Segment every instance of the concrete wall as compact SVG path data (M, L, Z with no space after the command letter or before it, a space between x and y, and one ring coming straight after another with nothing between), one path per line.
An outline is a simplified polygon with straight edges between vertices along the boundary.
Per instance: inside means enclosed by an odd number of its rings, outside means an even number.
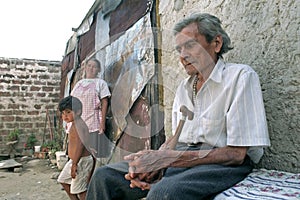
M23 59L18 59L0 58L0 95L1 99L0 104L0 154L5 154L8 150L6 143L8 134L15 129L19 129L21 132L20 138L16 148L21 153L28 136L32 133L35 134L38 140L37 144L41 144L43 136L45 132L45 138L49 137L50 132L48 124L46 124L46 111L48 108L52 128L53 125L59 99L61 75L61 66L59 62L46 61Z
M299 83L300 71L300 1L296 0L261 0L257 1L249 0L203 0L199 1L193 0L161 0L159 7L160 17L163 34L162 39L163 47L162 52L163 56L162 61L163 76L165 93L165 116L166 132L170 134L171 128L171 107L176 87L185 75L185 73L179 63L178 55L173 49L173 40L171 30L175 22L179 19L193 12L205 12L213 14L219 17L222 21L225 28L232 40L235 49L229 52L224 58L230 62L244 63L250 65L256 70L260 77L266 109L269 130L272 146L266 150L266 153L259 167L296 172L300 173L300 117L299 113L300 97Z

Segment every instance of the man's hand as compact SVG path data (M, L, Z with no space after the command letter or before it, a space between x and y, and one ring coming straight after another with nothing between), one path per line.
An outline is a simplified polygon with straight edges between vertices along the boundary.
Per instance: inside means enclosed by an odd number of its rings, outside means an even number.
M147 173L155 171L169 167L171 163L172 163L178 159L178 157L182 154L178 151L166 150L145 150L134 153L124 157L125 160L129 161L129 173Z
M145 181L144 182L142 177L140 180L140 177L148 175L146 173L144 174L135 174L134 176L130 176L133 175L129 173L125 175L125 179L129 180L131 183L130 182L130 187L133 188L137 187L142 189L143 190L150 190L151 186L151 184Z
M131 182L130 187L133 188L138 187L142 189L143 190L150 190L152 184L157 182L162 178L164 170L160 170L156 171L147 173L135 174L129 173L125 175L125 179L129 180Z
M131 182L130 187L135 188L133 187L138 187L143 190L151 188L151 184L159 181L162 177L163 172L165 168L166 168L179 157L181 153L177 151L167 150L142 150L144 151L137 152L124 157L124 159L129 161L128 166L129 164L129 173L125 175L125 179L130 180Z

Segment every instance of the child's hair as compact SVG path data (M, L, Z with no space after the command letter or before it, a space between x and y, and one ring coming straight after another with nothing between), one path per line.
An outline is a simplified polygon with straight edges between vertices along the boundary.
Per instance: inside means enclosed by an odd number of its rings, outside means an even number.
M61 112L67 109L69 109L75 112L78 112L78 110L81 116L82 110L82 105L81 101L77 98L72 96L68 96L64 98L59 102L59 111Z

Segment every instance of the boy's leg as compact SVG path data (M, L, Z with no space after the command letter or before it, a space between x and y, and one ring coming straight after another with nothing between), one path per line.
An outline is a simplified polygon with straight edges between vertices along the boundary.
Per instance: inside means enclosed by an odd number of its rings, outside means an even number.
M79 200L79 199L76 194L71 194L70 191L70 185L65 183L61 183L61 184L68 195L71 200Z
M80 198L77 199L80 199L85 200L86 192L88 184L89 181L93 172L94 159L93 156L90 155L90 156L81 157L77 165L77 171L76 178L72 179L70 186L70 193L73 194L77 194L75 195Z
M80 200L86 200L86 195L87 191L85 191L79 194L78 195Z
M71 194L70 192L70 188L71 180L72 180L70 172L71 170L72 161L70 159L65 165L60 174L57 180L63 187L66 192L70 198L70 199L74 199L76 200L78 199L77 195Z

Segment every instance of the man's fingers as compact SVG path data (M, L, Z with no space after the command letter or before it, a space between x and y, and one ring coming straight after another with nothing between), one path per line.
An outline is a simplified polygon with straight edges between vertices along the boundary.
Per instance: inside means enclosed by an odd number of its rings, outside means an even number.
M124 160L132 161L140 156L140 154L138 153L133 153L124 157Z
M131 182L130 187L133 188L137 187L142 189L143 190L150 189L150 184L147 183L139 180L138 178L134 178L136 179L132 179Z

